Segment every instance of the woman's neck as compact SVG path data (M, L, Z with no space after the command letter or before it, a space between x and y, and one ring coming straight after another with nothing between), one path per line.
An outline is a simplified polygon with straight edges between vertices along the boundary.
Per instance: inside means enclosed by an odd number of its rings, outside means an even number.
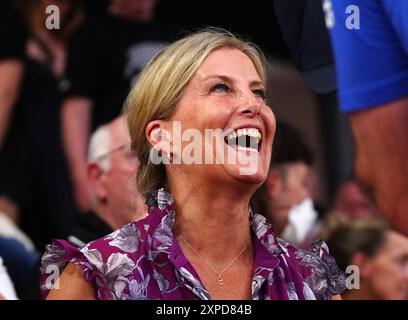
M237 190L230 192L224 190L216 190L216 188L202 188L196 189L190 186L187 189L185 186L178 188L174 186L171 189L175 201L176 219L175 228L174 232L176 237L181 236L192 247L209 261L217 261L222 264L227 263L234 259L250 241L250 224L248 214L248 210L250 194L240 194Z

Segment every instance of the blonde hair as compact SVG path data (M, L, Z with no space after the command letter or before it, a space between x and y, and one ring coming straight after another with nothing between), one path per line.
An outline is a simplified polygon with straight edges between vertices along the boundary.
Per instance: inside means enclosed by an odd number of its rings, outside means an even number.
M138 80L128 96L125 107L131 140L131 148L136 152L140 162L137 178L138 187L143 194L166 185L166 175L164 166L151 164L149 157L151 147L145 135L145 130L148 123L158 119L167 119L171 117L186 87L195 75L199 67L211 52L223 48L238 49L249 57L262 81L266 84L264 65L265 59L261 51L253 44L240 39L229 32L221 29L209 28L189 35L173 43L159 53L148 63L140 74Z

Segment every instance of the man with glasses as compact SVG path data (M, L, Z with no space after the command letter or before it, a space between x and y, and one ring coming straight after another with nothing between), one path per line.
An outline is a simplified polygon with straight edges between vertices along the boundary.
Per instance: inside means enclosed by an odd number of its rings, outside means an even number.
M139 162L134 152L130 151L130 138L124 117L120 116L109 123L98 128L91 136L88 155L88 161L86 171L92 191L92 211L81 215L72 235L67 239L79 248L91 241L104 236L132 221L143 218L146 214L146 209L143 198L136 185L136 175Z

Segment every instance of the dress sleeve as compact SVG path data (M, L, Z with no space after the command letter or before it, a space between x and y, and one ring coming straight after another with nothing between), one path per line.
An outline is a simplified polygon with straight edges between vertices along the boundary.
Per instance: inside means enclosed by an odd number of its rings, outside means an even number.
M94 254L93 257L92 262L88 259L86 254L83 253L87 251L87 247L80 250L65 240L54 240L50 245L46 246L46 251L41 260L40 275L40 284L41 296L44 300L52 288L58 289L58 280L63 271L68 263L72 263L80 266L83 271L83 276L86 281L91 283L94 289L95 298L99 300L107 300L111 298L109 289L103 271L103 263L101 254Z
M329 249L325 242L321 240L318 240L313 243L309 249L310 252L319 258L316 262L315 268L311 273L309 282L313 284L315 293L317 293L317 298L328 300L333 296L342 293L346 288L346 274L338 268L336 261L329 253Z

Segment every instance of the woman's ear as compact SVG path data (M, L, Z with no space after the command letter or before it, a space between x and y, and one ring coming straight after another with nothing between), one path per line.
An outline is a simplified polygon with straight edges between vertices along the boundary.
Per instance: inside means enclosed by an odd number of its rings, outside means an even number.
M160 121L158 120L154 120L156 121L152 121L147 124L145 132L146 137L150 144L154 147L156 144L160 142Z
M171 142L170 138L171 136L169 132L164 128L164 120L153 120L147 124L145 132L147 140L148 140L152 147L159 151L167 153L171 152Z

